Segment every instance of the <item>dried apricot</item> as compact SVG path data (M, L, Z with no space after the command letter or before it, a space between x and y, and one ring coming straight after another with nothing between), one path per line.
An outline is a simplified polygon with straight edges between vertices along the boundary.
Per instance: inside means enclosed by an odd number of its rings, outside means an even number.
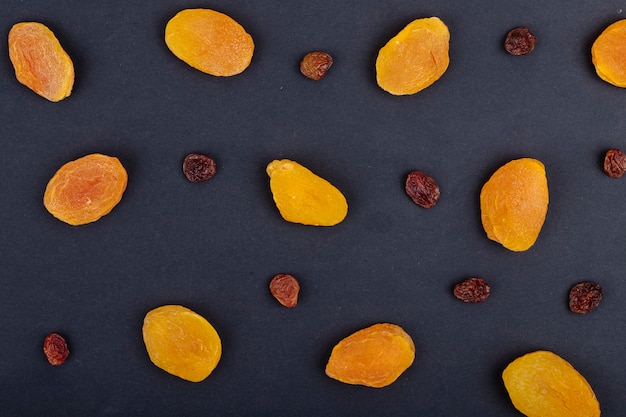
M270 188L277 207L281 215L286 221L308 225L323 226L332 226L343 221L347 214L348 206L345 198L339 190L326 180L318 176L300 164L290 160L274 160L267 166L266 171L270 179Z
M221 340L216 330L205 318L185 307L178 305L165 305L152 310L145 316L142 330L144 343L151 361L158 367L171 374L192 382L199 382L207 378L216 367L221 357L222 349Z
M591 51L592 61L595 67L597 75L603 80L615 86L625 88L626 86L626 19L622 19L608 26L597 38L592 45Z
M535 351L516 359L507 366L502 375L504 383L514 407L528 417L600 417L600 412L599 404L591 387L583 376L576 371L572 365L554 353L547 351Z
M64 338L57 333L50 333L44 340L44 345L43 349L47 359L50 364L55 366L60 365L64 363L68 357L70 353L66 342Z
M413 363L415 356L415 346L410 336L398 325L386 323L379 323L358 331L340 341L333 349L325 370L329 377L348 384L361 385L377 388L385 387L394 382Z
M394 37L379 51L376 63L376 74L378 85L384 90L394 95L407 95L416 93L431 85L443 75L449 66L449 46L450 34L447 26L437 17L417 19L410 23Z
M523 158L511 161L499 168L484 185L480 194L481 217L483 226L488 238L500 243L506 248L513 251L525 251L533 245L538 237L546 217L549 201L547 179L544 165L538 160L530 158Z
M34 22L22 22L14 25L9 32L8 39L9 56L14 68L17 80L39 95L53 102L57 102L69 96L72 90L75 76L73 62L51 30L42 23Z
M208 74L216 76L232 76L241 73L250 65L254 50L254 43L252 38L239 23L227 15L214 10L197 8L182 10L168 21L165 31L165 42L172 53L180 59L192 67Z
M55 217L62 221L75 226L93 222L107 214L120 202L127 185L127 173L118 158L100 154L91 154L67 163L58 170L48 183L44 195L44 206Z

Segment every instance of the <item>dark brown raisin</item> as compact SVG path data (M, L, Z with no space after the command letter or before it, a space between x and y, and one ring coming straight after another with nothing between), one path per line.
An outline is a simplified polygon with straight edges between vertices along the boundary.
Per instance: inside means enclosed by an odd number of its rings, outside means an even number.
M65 362L65 361L69 355L69 351L65 339L57 333L51 333L45 338L43 350L48 360L51 365L60 365Z
M440 196L440 190L438 185L434 179L421 171L415 171L408 174L406 181L405 188L407 195L418 205L425 208L431 208L436 204Z
M490 296L490 287L484 279L480 278L469 278L455 285L454 292L455 297L466 303L479 303L484 301Z
M303 75L313 80L318 80L324 77L326 73L332 65L333 61L332 57L326 52L317 51L306 54L300 64L300 70Z
M601 286L594 282L580 282L572 287L569 294L569 307L572 312L582 314L588 313L596 309L603 297L603 290Z
M626 171L626 155L621 150L617 149L609 149L606 153L603 166L605 172L609 177L614 178L618 178L622 176Z
M216 172L216 165L213 159L206 155L195 153L193 153L186 156L183 162L183 172L188 180L195 183L206 181L213 177Z
M505 48L510 54L518 56L527 54L533 51L536 41L535 35L526 27L519 27L510 31L507 35L505 41Z
M289 274L279 274L274 276L269 285L272 294L284 307L295 307L297 304L300 286L296 278Z

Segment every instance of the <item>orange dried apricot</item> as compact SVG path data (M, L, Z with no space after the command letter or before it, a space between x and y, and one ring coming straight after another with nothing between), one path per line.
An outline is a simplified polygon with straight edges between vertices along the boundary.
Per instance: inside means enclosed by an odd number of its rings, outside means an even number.
M489 239L499 242L506 248L512 251L525 251L533 245L538 237L546 217L549 201L548 188L545 167L540 161L530 158L523 158L511 161L499 168L484 185L480 194L480 203L482 224Z
M165 31L165 42L172 53L186 63L196 69L214 76L232 76L243 72L250 64L254 50L254 43L252 38L239 23L227 15L210 9L186 9L179 12L167 23Z
M592 61L599 77L603 80L615 86L619 87L626 88L626 18L613 23L606 28L597 38L594 42L591 49Z
M318 176L300 164L290 160L274 160L267 166L266 171L270 179L270 188L277 207L281 215L286 221L308 225L323 226L332 226L341 222L346 217L348 208L346 200L342 193L328 181Z
M17 80L41 96L53 102L57 102L69 96L72 90L75 76L73 62L51 30L43 24L36 22L22 22L14 25L9 32L8 39L9 56L14 68Z
M415 356L415 347L412 339L400 326L388 323L378 323L354 333L340 341L333 349L325 370L326 374L330 377L344 383L379 388L387 386L394 382L413 363Z
M100 154L91 154L65 164L58 170L48 183L44 195L44 206L55 217L62 221L75 226L93 222L107 214L120 202L127 185L127 172L118 158Z
M171 374L192 382L199 382L207 378L216 367L221 357L222 349L221 340L216 330L205 318L189 309L179 305L165 305L152 310L145 316L142 330L143 338L150 360L158 367Z
M600 407L592 388L583 376L568 362L552 352L546 351L535 351L516 359L507 366L502 375L505 387L515 408L528 417L600 417Z
M376 62L376 74L378 85L384 90L394 95L408 95L416 93L430 86L444 74L449 65L449 46L450 34L447 26L437 17L417 19L410 23L386 44L379 52Z

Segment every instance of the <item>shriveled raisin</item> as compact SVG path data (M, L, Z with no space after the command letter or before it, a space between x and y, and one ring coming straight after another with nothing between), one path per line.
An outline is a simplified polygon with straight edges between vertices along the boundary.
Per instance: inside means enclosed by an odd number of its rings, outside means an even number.
M418 205L424 208L431 208L436 204L440 196L440 190L438 185L434 179L421 171L412 171L407 177L405 187L407 195Z
M490 287L484 279L480 278L469 278L456 284L454 288L454 293L455 297L464 302L469 303L479 303L484 301L490 296Z
M189 181L196 183L206 181L213 177L216 172L216 162L209 156L197 153L193 153L186 156L183 162L183 170L184 174Z
M572 287L569 294L569 307L572 312L582 314L589 313L597 308L603 297L603 289L598 283L592 282L580 282Z
M43 349L46 356L48 360L51 365L59 365L63 364L69 355L69 350L66 342L64 338L60 335L56 333L51 333L45 338L44 343Z
M300 70L303 75L312 80L319 80L324 77L331 66L333 62L332 58L327 52L316 51L306 54L300 64Z
M535 35L526 27L519 27L510 31L507 35L505 41L505 49L511 54L516 56L528 54L533 51L536 41Z
M617 149L609 149L606 153L603 166L605 172L609 177L614 178L618 178L622 176L626 171L626 155L621 150Z
M283 306L290 308L296 306L297 304L300 286L296 278L289 274L279 274L274 276L270 283L269 287L272 294Z

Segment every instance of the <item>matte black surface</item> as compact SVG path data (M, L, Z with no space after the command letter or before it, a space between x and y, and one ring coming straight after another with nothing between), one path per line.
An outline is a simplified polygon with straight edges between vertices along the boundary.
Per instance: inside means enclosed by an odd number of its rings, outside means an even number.
M4 35L18 21L35 20L50 26L75 62L76 82L73 94L61 103L49 103L17 82L4 46L0 65L0 114L2 119L0 242L2 268L0 362L0 408L3 415L175 416L518 416L502 385L500 373L513 358L536 349L549 349L568 360L591 382L605 416L621 416L626 406L625 304L626 180L609 179L602 171L602 156L609 147L626 148L626 92L597 78L590 57L590 45L605 26L625 16L620 1L304 1L268 1L4 0L0 20ZM511 159L527 156L539 159L546 165L550 190L549 214L537 243L528 252L514 253L487 239L481 227L478 199L480 188L497 167ZM223 337L223 357L214 373L202 383L189 383L152 366L140 337L143 317L151 308L170 303L182 304L205 316ZM189 7L213 8L233 16L254 38L256 47L252 65L233 78L216 78L192 69L169 52L163 41L164 24L179 10ZM118 156L129 171L129 185L122 201L109 215L88 226L72 227L53 218L41 204L46 183L63 163L95 151ZM376 86L374 64L378 49L414 18L438 15L451 29L451 67L437 83L412 97L393 97ZM351 332L377 322L398 323L415 339L417 360L394 384L380 390L342 384L325 376L324 367L333 345ZM277 157L296 160L336 185L347 197L350 208L346 221L332 228L310 227L283 222L272 200L264 166ZM422 169L440 182L440 202L430 211L414 205L403 191L404 177L413 169ZM567 294L574 282L591 279L602 284L606 295L598 310L582 317L568 311ZM269 295L268 280L281 271L298 276L303 287L298 308L284 309ZM219 173L207 183L190 184L181 173L182 158L189 152L206 152L216 159ZM486 303L468 306L452 297L452 285L468 276L482 276L492 285L492 295ZM325 78L317 82L303 78L297 67L302 55L312 50L327 50L336 60ZM506 32L522 24L537 34L537 48L528 56L512 57L502 48ZM54 330L67 336L72 355L62 367L50 367L42 352L43 338Z

